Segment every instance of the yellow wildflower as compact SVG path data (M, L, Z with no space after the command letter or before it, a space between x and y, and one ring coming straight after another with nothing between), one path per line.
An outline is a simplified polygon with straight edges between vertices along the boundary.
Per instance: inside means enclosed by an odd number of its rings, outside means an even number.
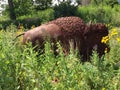
M115 27L110 30L112 31L117 31L117 28Z
M117 29L115 28L113 28L112 31L109 36L110 36L110 37L118 34Z
M24 31L24 30L20 28L20 29L17 30L16 35L19 35L23 33Z
M109 28L110 24L105 24L107 28L108 26Z
M18 28L17 33L16 31L17 35L18 35L24 32L24 28L21 24Z
M108 43L106 42L110 39L109 36L105 36L104 38L103 36L101 42L104 43Z
M118 40L116 41L120 42L120 37L119 37L115 39Z
M24 29L24 26L22 25L19 26L20 29Z
M16 31L16 36L17 36L23 33L24 32L23 29L18 29L17 33ZM19 41L22 42L23 38L24 37L19 37Z
M105 48L104 53L107 53L108 52L108 48Z
M19 25L18 27L18 31L24 31L24 26L23 25Z
M102 90L105 90L105 88L102 88Z

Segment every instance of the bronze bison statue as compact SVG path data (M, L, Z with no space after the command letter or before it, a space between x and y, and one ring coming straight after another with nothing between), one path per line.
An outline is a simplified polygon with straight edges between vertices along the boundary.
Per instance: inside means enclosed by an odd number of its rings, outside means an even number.
M82 51L79 49L81 49L83 41L83 33L86 26L86 25L82 19L78 17L72 16L69 17L64 17L58 18L54 20L47 23L41 25L37 27L25 32L22 34L20 34L24 36L23 37L22 43L25 44L28 42L31 42L33 46L39 46L42 50L44 47L44 42L46 37L48 37L49 38L51 42L55 44L56 43L56 41L60 41L60 43L63 49L63 51L65 55L69 53L70 49L70 43L72 40L74 50L75 49L76 49L77 47L78 51ZM54 45L55 49L57 47ZM20 36L19 34L18 38Z
M33 46L37 46L42 49L44 48L44 44L45 38L49 38L52 44L53 42L54 44L53 48L54 50L55 55L57 50L56 42L60 41L60 43L62 47L64 54L67 55L70 51L71 42L72 42L72 46L73 50L78 49L79 54L83 59L83 61L89 60L91 55L92 55L92 50L94 49L98 52L99 56L102 56L104 54L104 50L107 48L109 48L106 44L102 43L101 42L102 37L108 35L108 29L105 25L100 23L94 24L92 24L86 25L82 19L78 17L74 16L71 16L67 17L61 17L46 23L39 26L23 33L23 38L22 43L25 44L28 42L31 42ZM17 36L18 37L21 35Z

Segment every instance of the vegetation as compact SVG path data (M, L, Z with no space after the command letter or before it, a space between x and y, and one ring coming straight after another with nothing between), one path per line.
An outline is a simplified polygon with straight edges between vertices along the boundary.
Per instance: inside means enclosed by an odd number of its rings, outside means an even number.
M5 28L12 23L18 26L19 23L23 24L23 26L27 28L24 23L25 20L28 19L32 22L27 22L27 24L28 28L32 26L34 24L36 26L40 25L41 24L62 16L78 16L80 17L87 23L91 21L95 23L98 22L105 23L110 24L108 23L115 25L115 26L119 26L120 22L119 17L120 19L120 6L119 4L115 4L114 7L112 7L108 4L105 3L109 1L110 0L106 0L102 2L104 3L99 3L99 5L92 3L96 1L96 0L92 0L90 5L85 6L77 5L71 5L71 2L69 0L67 1L62 2L58 5L53 6L46 9L36 9L39 4L37 6L32 4L34 3L30 1L32 0L28 0L26 4L25 2L20 0L12 0L13 2L14 7L11 9L8 6L6 9L3 13L3 19L1 16L0 23L0 28ZM10 9L11 11L12 9L11 15L10 13L11 17L9 18ZM37 18L36 21L32 18ZM77 0L77 2L79 1L81 0ZM14 9L14 13L13 11ZM97 1L98 2L99 0ZM15 15L12 15L13 14Z
M96 52L94 51L92 56L91 58L91 62L88 62L82 63L80 58L77 57L76 53L71 52L68 56L64 57L63 53L62 52L60 46L58 42L59 50L61 51L59 55L55 57L52 50L51 49L50 45L52 45L48 42L46 42L45 49L45 53L41 55L38 56L36 51L35 53L32 48L30 43L28 47L24 47L21 51L21 45L19 41L20 41L21 37L16 41L14 42L13 40L17 34L21 33L21 32L25 28L21 28L21 29L17 31L15 25L10 25L12 26L7 27L6 31L2 30L0 32L0 68L1 66L0 73L0 88L4 90L18 90L16 89L23 90L30 90L28 89L37 90L48 89L53 90L57 89L57 90L61 89L86 90L92 90L90 89L97 90L119 90L120 88L120 69L118 63L120 59L120 54L119 56L120 51L119 46L120 48L120 36L119 38L120 33L119 28L113 28L110 33L109 36L104 37L102 40L103 43L108 43L108 39L109 40L110 46L111 49L109 53L107 53L101 58L98 57Z
M52 3L52 0L36 0L35 3L35 9L38 10L43 10L51 7Z
M112 7L113 7L118 4L118 0L92 0L91 3L95 5L99 5L100 4L104 5L108 5Z
M59 55L55 57L52 51L50 45L52 44L48 41L46 41L45 48L45 53L40 55L38 55L38 53L33 51L34 48L30 45L32 44L30 42L27 47L21 45L21 41L22 37L19 37L16 41L12 41L16 36L24 31L29 28L33 28L41 24L49 21L61 16L72 15L70 9L70 12L64 14L63 12L58 14L55 10L63 10L64 7L57 7L57 9L53 8L52 7L44 10L38 10L33 7L27 11L23 12L23 5L25 9L27 4L28 5L33 5L30 3L24 3L24 6L21 1L21 9L14 7L15 10L16 20L12 21L9 17L8 15L8 11L4 11L4 16L0 17L0 73L0 90L56 90L119 90L120 88L120 52L120 6L118 5L114 5L114 7L109 6L111 5L104 4L104 6L101 4L97 4L97 6L93 3L87 6L77 6L72 8L72 10L76 10L74 13L75 16L79 16L80 17L87 23L91 22L92 21L94 23L99 22L106 23L106 24L109 28L109 35L103 38L101 41L103 43L109 44L110 48L110 52L109 53L105 53L100 59L95 51L93 51L93 53L91 57L91 62L81 62L81 58L77 56L77 51L76 53L71 51L69 55L65 57L62 52L60 45L58 41L59 52L60 51ZM16 1L16 6L17 4L17 0L9 0L14 2ZM18 28L19 23L21 25L19 29ZM99 0L91 0L94 1L101 1ZM107 1L109 0L105 0L103 1ZM32 0L27 0L30 1Z
M77 6L73 5L71 5L71 1L69 0L68 1L64 1L59 4L60 5L55 5L53 9L54 9L54 17L56 18L66 16L75 16L77 11Z
M78 7L78 10L76 15L80 17L86 22L87 22L91 21L95 23L99 22L104 23L111 24L115 26L119 26L120 24L119 19L120 17L118 13L120 12L119 7L120 9L120 6L118 5L113 8L111 8L111 7L106 5L104 6L98 5L100 6L96 6L90 5L92 6L86 6Z

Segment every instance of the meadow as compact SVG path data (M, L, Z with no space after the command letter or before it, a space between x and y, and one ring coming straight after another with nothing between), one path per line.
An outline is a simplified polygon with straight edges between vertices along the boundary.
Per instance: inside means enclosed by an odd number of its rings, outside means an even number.
M95 23L101 22L106 24L109 28L109 35L104 37L101 41L103 43L109 44L110 48L110 52L106 54L107 50L106 48L105 52L105 56L104 54L100 59L95 51L93 51L90 62L81 62L81 58L77 55L77 51L73 53L72 48L70 53L67 57L62 53L62 49L58 41L59 52L60 51L59 55L55 57L48 41L46 41L45 48L45 53L40 55L37 55L39 54L32 49L35 49L31 46L30 42L27 48L25 45L24 50L21 44L22 37L20 37L16 40L14 41L15 37L24 31L29 30L25 28L33 28L45 22L55 19L54 14L55 11L51 8L43 11L34 12L34 14L23 15L23 16L16 18L18 19L14 22L11 21L10 18L4 16L0 18L0 90L120 90L120 10L120 6L114 6L116 7L112 8L109 6L82 6L84 7L79 7L77 8L77 12L75 12L75 15L81 17L88 24L91 20L94 24ZM18 30L17 26L19 21L23 26ZM66 14L66 10L65 12L63 8L60 8L60 12L63 11L62 14ZM74 9L70 9L71 12ZM28 19L32 18L32 20ZM36 18L35 20L33 19ZM27 19L28 21L25 20Z
M105 54L100 59L95 51L94 50L93 53L91 57L91 62L88 62L82 63L80 57L77 56L77 52L73 54L72 49L69 55L65 57L62 52L62 50L60 44L58 43L59 48L60 52L58 56L56 58L54 55L52 49L51 51L50 43L46 41L45 48L45 53L41 55L37 55L38 53L33 51L33 48L30 43L28 47L24 47L24 49L21 48L21 44L20 42L22 38L21 37L14 41L13 40L16 36L24 30L24 28L17 30L17 26L11 25L6 28L6 30L0 30L0 90L119 90L120 88L120 36L120 28L114 27L112 27L109 31L109 35L103 38L101 41L102 42L110 45L110 52Z

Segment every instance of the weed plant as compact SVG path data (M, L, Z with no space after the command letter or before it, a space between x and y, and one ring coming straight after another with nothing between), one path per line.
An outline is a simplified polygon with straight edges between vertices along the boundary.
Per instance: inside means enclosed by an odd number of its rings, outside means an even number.
M60 52L58 56L54 56L54 54L51 48L51 43L47 42L46 41L45 48L45 53L40 55L38 55L38 53L33 50L35 48L33 48L30 43L27 47L22 47L22 46L19 41L19 39L15 41L13 41L16 35L16 27L12 26L9 26L6 31L1 29L0 34L0 89L3 90L120 90L120 67L117 62L120 60L120 42L115 40L120 35L119 33L118 36L114 36L109 40L111 49L109 53L107 53L100 58L99 58L97 53L95 52L97 51L93 51L93 55L91 57L91 61L89 62L82 63L80 59L80 58L77 57L76 53L73 53L72 50L68 56L64 56L63 52L62 54L62 49L59 43L57 44L59 48L59 52Z

